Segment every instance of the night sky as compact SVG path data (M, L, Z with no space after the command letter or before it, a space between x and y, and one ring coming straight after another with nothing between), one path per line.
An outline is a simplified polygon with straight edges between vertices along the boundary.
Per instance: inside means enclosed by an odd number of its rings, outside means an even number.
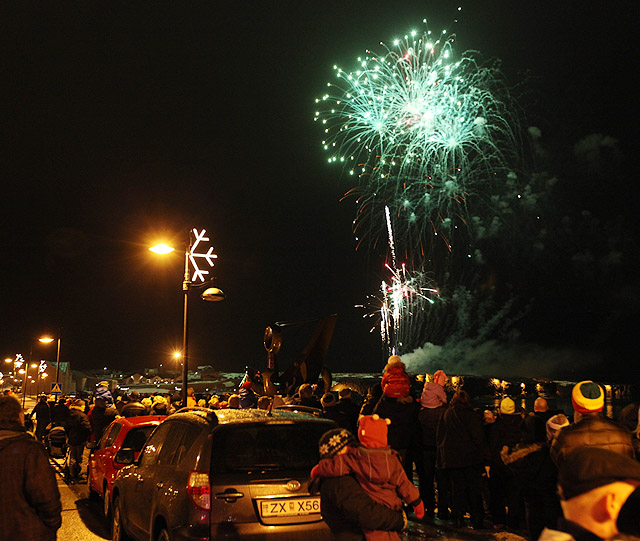
M455 53L477 49L487 58L500 57L508 81L523 88L521 104L531 125L539 126L555 159L553 172L565 181L556 206L591 205L600 217L622 216L628 247L637 245L634 215L638 208L638 4L636 0L589 3L573 1L488 1L463 3L418 1L256 2L90 3L71 6L18 2L3 6L2 47L3 128L0 230L1 310L0 350L4 357L27 353L36 336L62 329L62 357L76 369L110 367L132 369L169 362L172 351L181 345L183 251L161 260L146 248L161 237L183 250L189 228L207 229L218 258L215 269L216 284L228 295L223 303L205 303L193 296L189 318L191 362L233 371L265 366L264 327L273 321L310 319L338 312L339 320L327 360L333 371L378 370L383 366L379 337L357 307L380 284L384 253L356 249L350 225L356 209L353 200L338 201L354 185L334 166L329 166L321 146L322 132L313 121L314 99L322 95L336 64L352 70L359 55L416 27L427 17L431 29L449 28L456 34ZM636 358L638 289L637 257L624 257L622 270L612 277L599 275L592 287L571 289L566 268L530 277L544 293L519 325L525 341L550 348L611 346L603 359L616 360L618 370ZM569 169L566 158L577 141L595 132L617 139L618 168L595 182L580 184L581 174ZM34 345L34 357L55 358L53 350ZM594 336L616 314L615 325L595 341ZM297 354L285 336L284 359ZM304 340L313 330L307 325L292 340ZM594 305L589 297L612 299ZM527 376L544 375L529 367Z

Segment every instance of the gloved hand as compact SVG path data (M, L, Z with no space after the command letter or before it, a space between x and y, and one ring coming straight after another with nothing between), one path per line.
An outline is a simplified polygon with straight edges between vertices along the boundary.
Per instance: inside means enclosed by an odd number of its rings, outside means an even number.
M319 477L318 471L319 465L315 465L312 469L310 475L312 479L318 477Z
M413 506L415 516L419 519L420 519L424 518L425 512L424 505L421 499L417 504Z

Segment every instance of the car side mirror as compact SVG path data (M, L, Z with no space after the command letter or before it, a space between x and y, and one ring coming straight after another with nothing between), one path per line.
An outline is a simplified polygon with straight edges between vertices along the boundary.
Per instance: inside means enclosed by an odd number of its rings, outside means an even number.
M125 448L119 450L116 454L114 458L114 462L126 465L133 464L135 460L134 449Z

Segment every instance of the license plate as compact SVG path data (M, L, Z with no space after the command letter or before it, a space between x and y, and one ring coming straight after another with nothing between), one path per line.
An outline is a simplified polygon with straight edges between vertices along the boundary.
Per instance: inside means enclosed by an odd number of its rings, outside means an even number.
M284 517L291 516L308 515L316 513L320 513L320 497L311 497L300 499L285 499L261 500L260 505L261 517Z

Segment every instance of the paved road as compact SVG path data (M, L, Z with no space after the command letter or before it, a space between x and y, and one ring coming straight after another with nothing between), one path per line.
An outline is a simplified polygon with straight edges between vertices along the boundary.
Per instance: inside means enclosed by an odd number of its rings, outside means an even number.
M62 526L58 532L58 541L89 541L111 539L110 533L101 512L100 504L89 500L89 493L87 484L81 484L67 485L64 481L61 470L62 459L52 459L53 464L58 472L58 487L60 491L62 504Z

